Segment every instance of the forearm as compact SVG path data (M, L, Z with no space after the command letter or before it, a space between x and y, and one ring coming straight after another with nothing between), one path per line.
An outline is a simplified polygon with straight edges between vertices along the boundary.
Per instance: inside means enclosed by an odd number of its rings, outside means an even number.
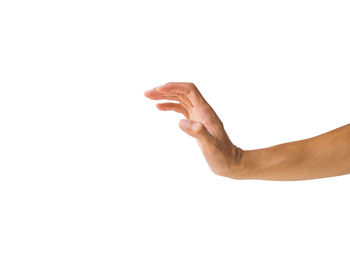
M349 124L336 129L315 137L298 141L281 144L266 148L253 150L244 151L240 163L233 167L228 177L239 179L256 179L286 181L314 179L342 175L350 173L350 124Z

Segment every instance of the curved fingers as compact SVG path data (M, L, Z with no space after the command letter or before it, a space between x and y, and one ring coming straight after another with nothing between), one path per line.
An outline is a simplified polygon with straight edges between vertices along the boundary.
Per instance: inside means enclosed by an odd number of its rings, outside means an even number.
M193 107L193 105L188 97L185 95L177 93L165 93L161 92L155 88L151 90L145 92L145 96L153 100L168 100L179 101L182 105L188 109L192 107Z
M176 112L181 113L188 119L189 118L189 114L185 107L178 103L173 103L169 102L171 103L160 103L156 104L156 105L158 109L163 111L167 111L171 110Z
M170 82L156 88L159 90L157 91L162 92L176 92L184 94L188 94L187 93L195 88L195 85L192 83L174 82Z
M171 82L164 85L160 86L156 88L156 91L165 95L169 95L174 94L179 96L183 96L187 98L188 98L191 103L191 104L196 105L201 101L205 101L203 97L199 91L193 83L183 83Z

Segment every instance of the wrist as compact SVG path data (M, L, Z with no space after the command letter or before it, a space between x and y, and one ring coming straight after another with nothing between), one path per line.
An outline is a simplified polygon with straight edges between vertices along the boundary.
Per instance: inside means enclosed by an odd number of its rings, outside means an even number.
M226 177L239 180L246 179L250 179L251 177L251 171L249 167L248 161L249 157L251 161L252 158L251 151L244 150L234 145L233 146L233 150L232 154L233 154L232 160L230 164L229 171Z

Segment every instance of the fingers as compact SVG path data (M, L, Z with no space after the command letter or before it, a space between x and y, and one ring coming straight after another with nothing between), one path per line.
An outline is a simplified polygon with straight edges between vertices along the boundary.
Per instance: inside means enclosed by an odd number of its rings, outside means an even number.
M172 82L155 88L145 92L145 96L151 99L158 100L162 99L171 100L177 100L185 104L189 108L194 105L198 105L200 101L205 101L200 93L193 83L176 83Z
M196 87L195 86L193 83L184 83L174 82L170 82L158 87L158 91L160 92L171 93L182 93L187 94Z
M179 127L185 132L191 136L198 139L205 147L205 148L209 149L213 151L217 149L217 145L216 144L217 140L211 135L203 124L199 122L188 120L182 119L179 123Z
M151 90L145 92L145 96L153 100L166 100L179 101L182 105L188 109L189 109L194 106L193 105L187 96L182 94L170 94L160 93L158 90L158 88L155 88Z
M157 88L156 88L149 90L144 93L145 96L151 99L156 100L164 99L173 100L178 99L178 95L180 94L168 94L160 93Z
M158 103L156 105L158 109L164 111L168 111L170 110L183 114L188 120L189 116L188 112L184 106L178 103Z
M205 102L205 100L197 88L193 83L174 82L170 82L168 83L157 88L157 89L160 93L167 94L177 94L182 95L188 97L192 104L196 105L200 102Z

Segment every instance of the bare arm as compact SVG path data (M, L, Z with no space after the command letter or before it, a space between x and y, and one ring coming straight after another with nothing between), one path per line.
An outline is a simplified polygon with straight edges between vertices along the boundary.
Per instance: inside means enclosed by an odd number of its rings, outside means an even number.
M341 127L318 136L298 141L290 142L261 149L244 151L244 155L241 162L240 170L233 168L232 173L228 176L233 178L252 179L279 180L301 180L321 178L342 175L350 173L350 124Z
M224 129L223 123L203 97L193 83L169 83L145 92L145 96L158 101L163 99L177 101L175 102L157 104L158 109L165 111L170 110L183 114L186 119L181 120L179 125L182 130L196 139L210 168L215 174L236 179L253 179L289 181L294 180L303 180L321 178L342 175L350 173L350 124L336 129L315 137L298 141L281 144L266 148L246 151L232 144Z

